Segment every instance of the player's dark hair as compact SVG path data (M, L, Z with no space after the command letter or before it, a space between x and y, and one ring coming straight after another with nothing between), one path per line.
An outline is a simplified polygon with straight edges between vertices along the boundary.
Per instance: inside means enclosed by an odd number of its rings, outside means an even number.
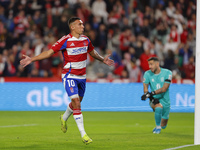
M82 20L78 17L73 17L69 19L68 22L68 26L71 26L69 25L77 20Z
M159 59L156 57L152 57L147 60L149 61L153 61L151 60L159 62Z

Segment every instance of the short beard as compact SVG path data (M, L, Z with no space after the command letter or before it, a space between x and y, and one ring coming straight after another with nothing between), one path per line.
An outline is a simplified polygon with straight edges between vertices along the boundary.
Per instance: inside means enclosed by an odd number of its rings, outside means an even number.
M157 70L157 68L152 72L155 74Z

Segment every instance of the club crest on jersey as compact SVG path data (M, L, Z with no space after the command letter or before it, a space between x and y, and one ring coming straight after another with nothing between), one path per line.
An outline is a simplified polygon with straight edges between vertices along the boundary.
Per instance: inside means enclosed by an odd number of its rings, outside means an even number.
M164 82L164 77L162 77L161 80L161 82Z
M152 79L152 82L154 82L154 79Z
M74 93L74 91L73 87L70 87L71 94L72 93Z
M84 43L84 46L86 46L86 42L84 41L83 45Z

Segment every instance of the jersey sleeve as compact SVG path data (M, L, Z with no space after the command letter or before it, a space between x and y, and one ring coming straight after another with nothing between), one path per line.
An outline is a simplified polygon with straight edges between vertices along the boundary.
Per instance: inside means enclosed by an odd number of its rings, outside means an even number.
M145 72L143 78L143 83L148 84L149 84L149 77L148 72Z
M51 50L52 48L55 53L66 48L67 46L67 41L65 36L62 37L62 38L58 40L55 44L52 45Z
M172 77L172 73L169 69L166 73L165 79L165 83L171 83Z
M89 38L88 39L88 43L89 41L88 48L88 52L87 50L88 53L92 51L93 49L94 51L94 47Z

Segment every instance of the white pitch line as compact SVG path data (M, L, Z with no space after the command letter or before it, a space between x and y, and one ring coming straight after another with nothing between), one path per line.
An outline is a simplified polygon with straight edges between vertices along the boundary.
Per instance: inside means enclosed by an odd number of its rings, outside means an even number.
M163 150L173 150L182 148L192 146L194 146L194 144L188 144L190 145L185 145L172 148L166 149Z
M17 127L30 126L36 126L38 124L25 124L21 125L12 125L0 126L0 128L6 128L13 127Z

